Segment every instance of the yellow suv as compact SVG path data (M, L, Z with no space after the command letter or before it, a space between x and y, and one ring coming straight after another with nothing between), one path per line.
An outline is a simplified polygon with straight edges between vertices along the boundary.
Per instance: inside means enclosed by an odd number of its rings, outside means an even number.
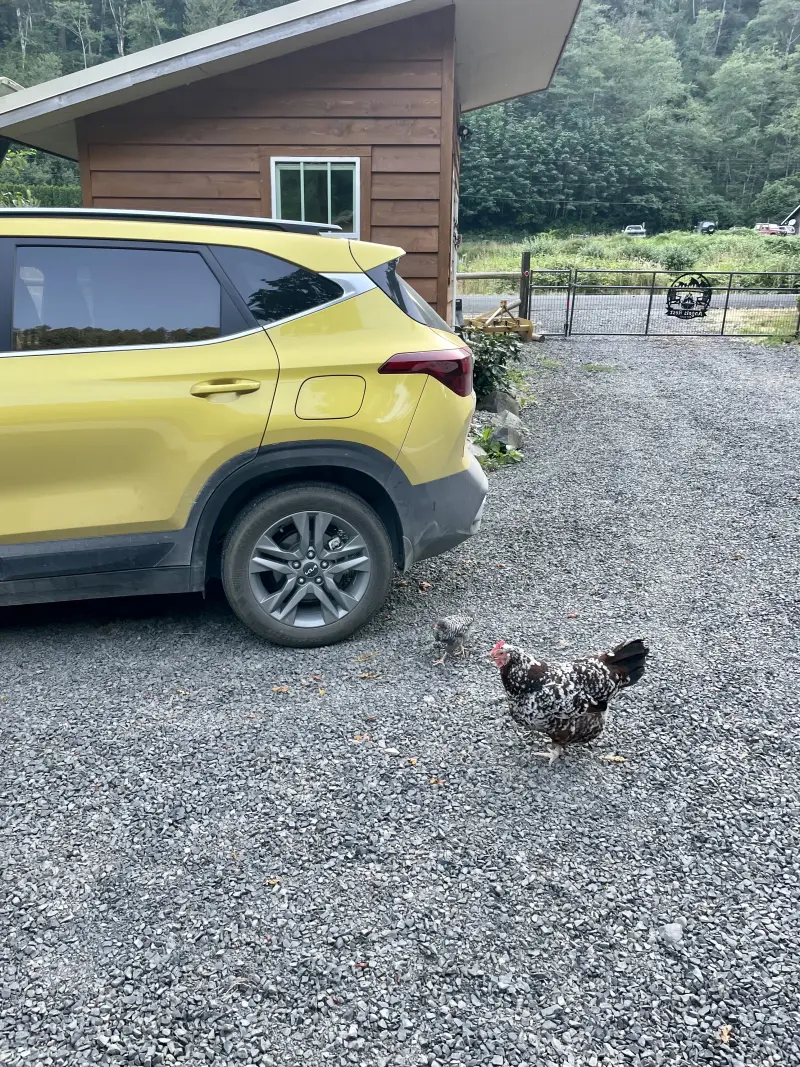
M241 218L111 210L12 209L0 214L0 605L142 594L204 591L210 578L221 577L230 606L251 629L279 644L301 647L335 643L362 627L384 602L395 565L406 571L417 560L451 549L479 529L487 488L486 478L464 449L474 406L471 353L396 272L401 249L335 238L332 227Z

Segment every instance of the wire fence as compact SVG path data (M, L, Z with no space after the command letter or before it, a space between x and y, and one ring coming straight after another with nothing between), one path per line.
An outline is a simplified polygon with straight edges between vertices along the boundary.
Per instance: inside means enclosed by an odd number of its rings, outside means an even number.
M484 314L497 308L501 299L520 301L520 316L531 320L539 333L564 335L772 337L787 340L800 337L800 273L598 270L578 268L567 270L531 270L525 256L520 271L458 274L459 299L465 317Z

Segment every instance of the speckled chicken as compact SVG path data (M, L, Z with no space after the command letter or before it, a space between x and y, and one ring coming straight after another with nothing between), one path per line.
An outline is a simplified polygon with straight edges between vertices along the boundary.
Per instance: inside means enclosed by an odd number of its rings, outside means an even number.
M510 714L516 723L531 730L548 735L551 740L550 751L536 755L547 756L552 764L563 753L565 745L593 741L601 735L605 726L608 703L622 689L632 686L642 678L649 650L642 639L632 639L610 650L570 663L546 663L503 641L498 641L490 654L500 672L502 682L508 696Z
M465 614L446 617L436 622L433 627L435 643L443 653L440 659L435 662L433 666L443 666L448 655L466 655L466 643L469 637L474 620L474 616Z

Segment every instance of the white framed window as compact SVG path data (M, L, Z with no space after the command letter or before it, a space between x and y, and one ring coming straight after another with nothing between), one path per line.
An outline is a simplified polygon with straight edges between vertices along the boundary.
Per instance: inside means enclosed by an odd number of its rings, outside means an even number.
M294 221L340 225L343 237L360 238L360 158L356 157L273 157L271 162L272 174L272 210L274 218Z

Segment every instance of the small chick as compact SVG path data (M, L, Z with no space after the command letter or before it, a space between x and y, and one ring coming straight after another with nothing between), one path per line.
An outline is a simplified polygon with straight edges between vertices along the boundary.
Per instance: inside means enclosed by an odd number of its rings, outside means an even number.
M466 655L466 642L474 622L474 615L455 615L447 617L436 622L433 627L436 645L444 649L443 654L439 660L435 661L434 666L443 666L448 655Z

